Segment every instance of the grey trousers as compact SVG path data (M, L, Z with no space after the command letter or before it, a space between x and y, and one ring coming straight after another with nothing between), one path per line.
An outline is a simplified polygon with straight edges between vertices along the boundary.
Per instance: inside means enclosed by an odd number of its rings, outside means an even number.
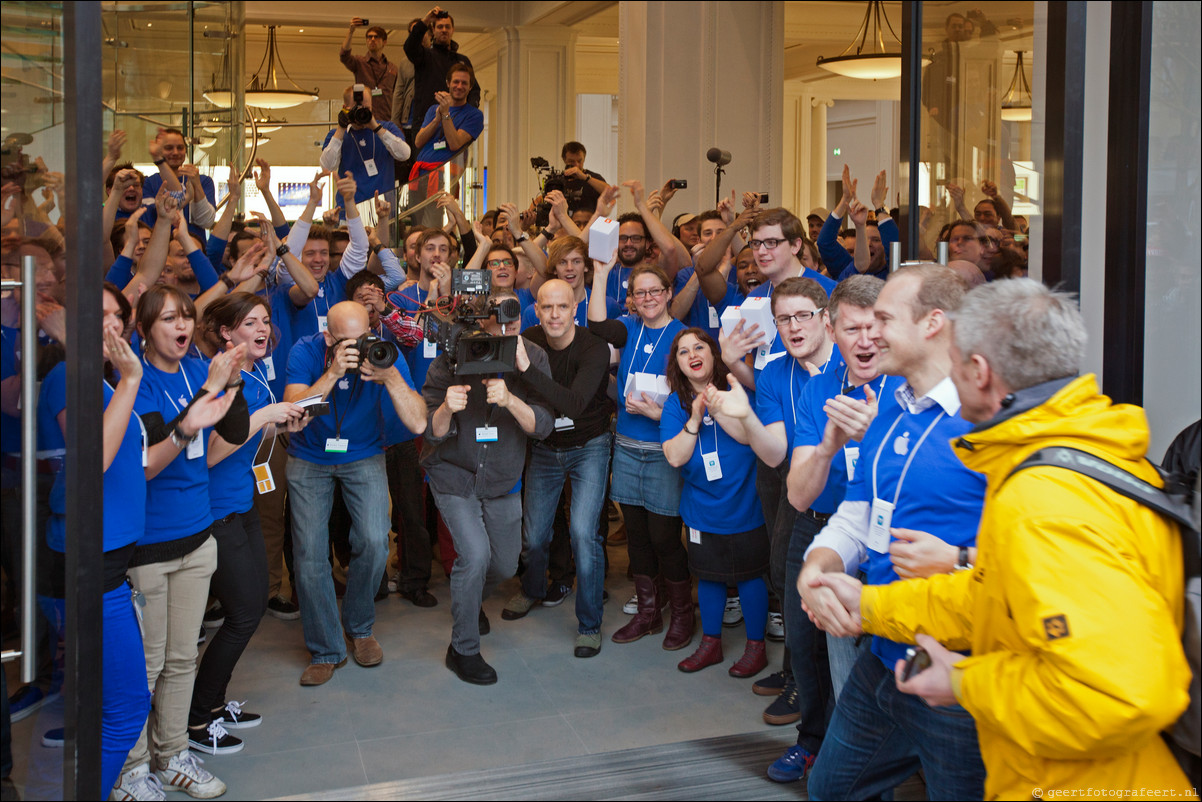
M451 534L457 556L450 576L451 608L453 623L451 644L458 653L465 655L477 654L480 650L478 619L482 600L501 582L515 575L521 548L521 530L522 510L520 493L484 499L443 494L431 488L439 510Z

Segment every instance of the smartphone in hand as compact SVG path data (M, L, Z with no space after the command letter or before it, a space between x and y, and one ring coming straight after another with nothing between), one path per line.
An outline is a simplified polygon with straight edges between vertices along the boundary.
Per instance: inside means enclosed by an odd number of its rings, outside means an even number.
M931 659L929 654L926 650L919 646L915 646L907 649L901 677L902 681L908 681L915 675L930 667L931 663Z

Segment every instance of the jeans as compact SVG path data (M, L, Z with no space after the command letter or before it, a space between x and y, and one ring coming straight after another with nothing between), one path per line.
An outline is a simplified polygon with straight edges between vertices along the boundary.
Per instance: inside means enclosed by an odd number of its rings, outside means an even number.
M827 633L826 638L832 690L832 699L836 705L856 661L863 652L871 651L872 636L866 634L855 637L836 637Z
M604 571L603 545L598 536L596 522L604 501L609 462L610 434L605 432L579 447L559 450L536 443L532 445L525 478L523 522L528 541L527 568L522 579L522 592L530 598L540 599L546 596L548 548L551 539L553 524L565 480L571 480L571 511L569 521L571 545L576 564L577 580L576 613L580 634L597 634L601 627Z
M834 706L834 698L831 691L831 675L828 659L826 635L815 626L801 607L801 599L797 587L797 581L804 563L804 554L823 525L806 514L798 514L795 519L793 532L790 538L785 566L783 610L785 622L786 645L790 655L792 675L799 691L798 696L802 717L798 725L798 744L813 754L819 754Z
M291 503L297 581L305 640L313 663L338 663L346 658L346 646L339 628L339 612L328 558L329 542L328 524L333 500L334 480L338 479L353 520L350 536L351 556L341 616L341 627L350 638L371 637L375 617L374 598L384 572L388 550L388 494L383 453L341 465L323 465L289 456L287 469Z
M807 786L810 799L867 799L889 791L922 768L929 799L983 799L985 770L981 759L974 720L961 706L930 707L919 697L899 692L893 673L870 651L858 657L838 704Z
M194 686L189 722L190 726L208 725L213 710L224 706L227 701L227 686L237 663L257 628L267 606L268 596L268 574L265 549L257 511L253 507L247 512L234 514L214 523L213 532L217 545L217 567L212 577L210 591L220 602L225 614L224 622L208 645L200 662Z
M451 646L461 655L477 654L480 650L478 619L482 600L496 585L515 574L521 547L521 495L517 493L491 498L462 497L446 494L433 490L435 500L453 539L456 555L450 578L451 608L453 623Z
M418 439L387 446L385 453L389 491L392 503L392 529L396 534L399 569L398 587L401 592L410 593L427 588L431 575L432 548L424 510L424 485L418 461Z
M217 565L217 543L211 536L192 552L180 558L130 568L129 575L133 586L145 596L145 606L141 609L147 686L154 693L152 710L140 736L125 762L125 772L149 762L152 754L158 762L151 768L164 768L171 757L188 749L187 722L196 672L197 634L201 628L211 577Z
M120 774L129 752L138 741L149 712L151 696L145 681L146 666L141 634L131 596L132 587L127 583L103 595L103 677L101 735L101 798L107 799Z

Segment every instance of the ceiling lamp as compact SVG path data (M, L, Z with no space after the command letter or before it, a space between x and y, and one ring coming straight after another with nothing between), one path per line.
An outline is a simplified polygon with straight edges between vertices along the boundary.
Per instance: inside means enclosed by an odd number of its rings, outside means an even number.
M213 146L217 141L217 136L204 136L195 138L194 142L197 147L202 149L206 149Z
M265 144L270 141L270 138L265 136L259 136L257 140L249 136L247 136L244 142L244 148L250 148Z
M256 125L256 130L260 133L268 133L280 130L287 121L282 119L280 120L273 119L270 115L260 111L254 114L254 121Z
M869 0L863 21L853 40L839 56L828 58L818 57L817 66L830 72L853 78L871 80L887 79L899 77L902 71L901 41L892 28L884 11L882 0ZM886 27L898 49L891 52L886 50L883 33ZM925 54L921 59L924 67L932 62Z
M309 91L301 89L289 76L281 61L279 67L293 88L280 88L276 71L276 25L268 26L268 39L267 50L262 61L247 86L245 93L245 104L258 108L275 109L292 107L306 102L319 100L317 90ZM260 77L259 72L263 69L266 64L265 77Z
M1001 118L1006 121L1030 121L1032 117L1032 94L1025 74L1024 63L1024 51L1017 51L1017 61L1016 68L1008 89L1002 100Z

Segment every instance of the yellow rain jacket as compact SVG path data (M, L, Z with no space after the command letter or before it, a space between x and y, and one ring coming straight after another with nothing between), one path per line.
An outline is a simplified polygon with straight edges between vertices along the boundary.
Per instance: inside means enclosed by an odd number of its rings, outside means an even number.
M954 650L971 649L972 656L958 662L951 676L956 699L975 717L986 772L986 799L1051 798L1063 790L1108 789L1143 798L1163 789L1177 789L1176 798L1197 798L1160 735L1187 708L1190 673L1180 642L1183 623L1183 559L1178 527L1148 509L1073 471L1046 467L1026 469L1007 479L1012 469L1038 448L1062 445L1086 451L1161 487L1156 470L1144 460L1149 438L1146 416L1139 407L1110 404L1091 375L1073 380L1045 402L952 443L965 466L988 476L988 488L978 536L978 558L973 570L863 589L861 607L864 630L896 641L913 642L916 633L926 633Z

